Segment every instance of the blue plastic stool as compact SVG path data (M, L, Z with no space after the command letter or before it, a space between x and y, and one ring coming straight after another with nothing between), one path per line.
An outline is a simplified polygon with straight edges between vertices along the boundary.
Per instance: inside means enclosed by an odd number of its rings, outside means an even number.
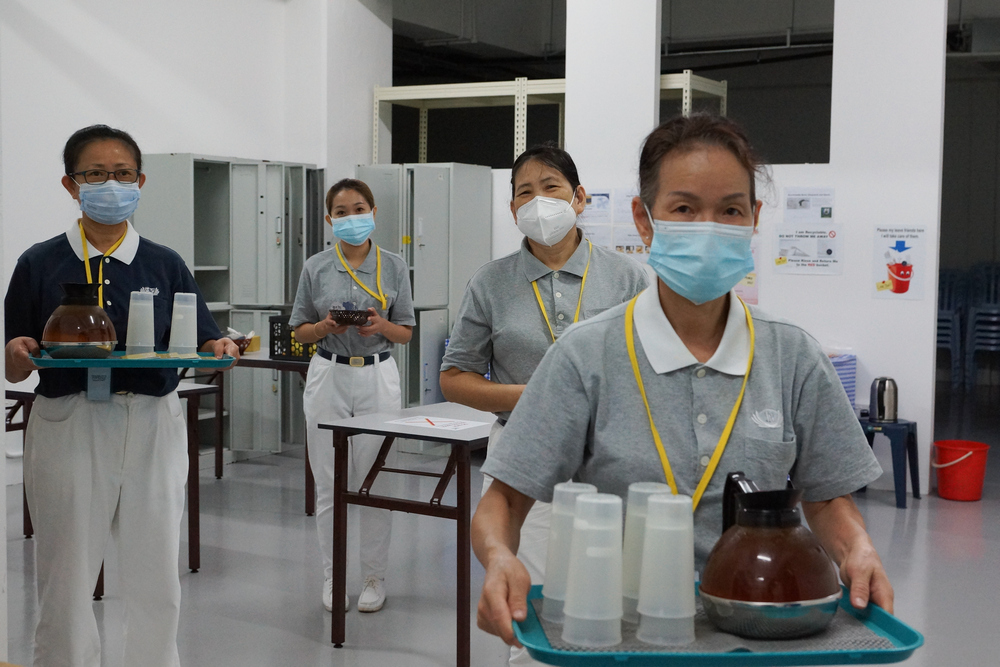
M873 446L875 434L880 432L889 438L891 447L894 484L897 508L906 508L906 478L907 458L909 461L913 498L920 499L917 440L917 426L916 422L901 420L894 422L872 422L862 418L860 422L870 446ZM867 487L862 487L858 492L865 492Z

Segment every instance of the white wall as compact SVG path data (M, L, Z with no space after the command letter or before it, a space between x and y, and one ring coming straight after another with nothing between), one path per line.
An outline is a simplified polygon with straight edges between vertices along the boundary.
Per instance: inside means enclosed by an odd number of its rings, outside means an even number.
M373 85L392 86L392 0L342 0L330 3L328 10L328 53L327 124L328 147L326 180L328 185L346 177L353 177L356 164L372 164ZM384 122L380 129L380 162L391 162L390 131Z
M600 0L574 0L567 9L565 120L565 148L572 155L581 175L587 182L611 187L634 184L637 179L638 150L642 139L658 123L660 54L659 46L660 0L635 0L631 2L607 3Z
M762 261L760 268L760 307L797 322L824 343L851 346L859 356L858 399L863 405L871 379L883 375L895 378L900 390L900 417L918 422L922 483L926 492L933 430L936 336L936 298L943 125L946 0L895 1L839 0L836 5L831 118L831 157L829 165L777 165L773 170L775 190L762 218ZM774 269L775 243L772 226L777 222L776 197L785 186L823 186L836 188L836 220L843 224L845 274L831 277L776 275ZM901 224L927 227L926 294L922 301L884 301L871 298L874 226ZM891 478L884 477L875 487L891 488Z

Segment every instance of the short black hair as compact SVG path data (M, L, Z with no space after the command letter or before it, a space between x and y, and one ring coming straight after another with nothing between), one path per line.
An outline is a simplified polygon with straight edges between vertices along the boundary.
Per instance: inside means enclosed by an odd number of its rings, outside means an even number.
M511 185L512 200L514 198L515 180L518 171L531 160L535 160L558 171L568 180L571 187L575 192L580 183L576 165L569 154L551 140L542 144L536 145L528 149L519 155L512 166Z
M66 142L63 153L65 172L68 175L75 172L82 152L86 146L95 141L110 139L122 142L132 153L139 171L142 169L142 160L141 151L137 143L127 132L101 124L97 124L76 131Z

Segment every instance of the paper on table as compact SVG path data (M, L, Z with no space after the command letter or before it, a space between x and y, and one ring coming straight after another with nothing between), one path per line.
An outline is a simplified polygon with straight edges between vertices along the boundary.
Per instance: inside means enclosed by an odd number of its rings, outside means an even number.
M418 426L426 428L453 431L457 431L475 427L489 425L485 422L461 420L439 417L413 416L387 422L387 423L411 426Z

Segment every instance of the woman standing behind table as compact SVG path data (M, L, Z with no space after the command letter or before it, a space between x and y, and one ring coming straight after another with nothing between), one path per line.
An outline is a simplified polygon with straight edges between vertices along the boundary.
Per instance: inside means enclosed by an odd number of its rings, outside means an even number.
M398 255L384 251L370 240L377 208L370 188L360 180L344 179L333 185L326 196L327 220L340 240L333 248L309 257L301 275L290 320L297 340L303 343L320 342L310 363L303 400L306 421L309 457L316 483L316 524L326 573L322 597L325 609L332 611L332 581L334 450L330 445L329 432L319 430L318 423L400 408L401 400L398 369L389 352L395 344L409 343L415 323L408 271L405 261ZM360 512L360 557L364 581L358 601L359 612L376 612L382 608L385 598L384 584L391 530L391 512L362 506ZM377 457L382 439L378 436L358 435L351 437L348 458L348 489L356 492ZM362 326L338 325L329 310L346 308L369 311L367 323ZM349 607L349 599L345 594L345 612Z
M593 244L584 238L575 221L584 208L586 195L571 156L553 144L531 147L519 156L512 167L510 208L515 222L525 238L519 251L485 265L472 277L463 299L441 367L440 386L446 399L498 414L491 434L489 448L497 441L526 384L548 349L570 325L623 303L649 284L642 266L624 255ZM522 526L518 557L528 569L533 584L543 584L550 511L548 503L536 503ZM484 494L493 479L485 478Z
M186 424L176 390L179 380L176 368L114 369L111 373L110 401L88 400L85 369L39 369L36 396L25 436L24 482L34 528L39 610L34 649L34 667L62 666L97 667L101 664L101 641L91 599L110 535L117 545L122 597L126 604L124 665L150 667L179 666L177 634L181 593L178 569L178 553L188 467ZM63 186L78 203L83 215L63 234L32 246L19 257L6 294L6 380L17 383L29 377L47 319L61 302L60 283L100 283L100 303L114 325L120 351L125 348L131 291L153 293L155 350L164 351L168 348L173 297L177 292L197 293L197 338L201 351L239 358L237 345L220 333L186 265L176 252L139 236L129 220L138 205L144 176L140 149L129 133L98 124L75 132L65 144Z
M873 602L892 612L893 590L850 493L876 479L881 473L833 367L815 340L798 327L745 306L731 289L754 267L749 246L762 203L755 198L755 177L760 166L742 130L728 119L700 114L665 122L647 137L639 159L640 195L633 202L633 217L642 239L651 246L649 261L659 277L656 285L625 304L574 328L549 351L524 393L523 401L483 469L497 478L479 505L471 527L474 550L486 569L479 607L479 626L513 644L511 619L524 620L530 576L515 557L517 528L535 500L550 500L554 485L569 478L595 484L599 491L626 497L630 482L666 480L676 491L694 497L695 565L700 571L721 531L723 486L727 472L742 470L763 489L783 488L788 478L803 492L803 514L838 567L855 608Z

